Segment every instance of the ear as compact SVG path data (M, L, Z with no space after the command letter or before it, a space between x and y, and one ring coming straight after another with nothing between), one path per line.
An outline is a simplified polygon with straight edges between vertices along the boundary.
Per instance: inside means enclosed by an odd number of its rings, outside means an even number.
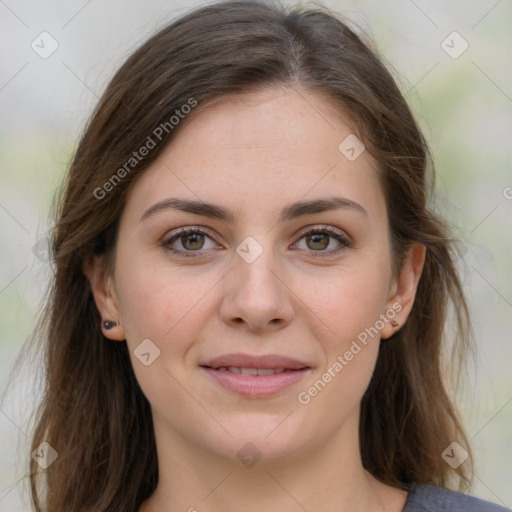
M394 317L386 315L390 320L385 325L381 332L381 339L386 339L392 336L406 321L414 304L417 288L422 272L425 260L426 248L423 244L415 243L410 246L404 259L402 267L395 278L391 288L386 311L395 313ZM399 323L393 326L392 322Z
M83 271L90 283L96 305L101 317L101 328L104 336L112 340L119 341L123 341L126 337L125 332L121 324L121 317L111 272L107 270L107 265L105 260L105 256L94 256L83 263ZM102 322L111 321L117 324L112 328L106 329Z

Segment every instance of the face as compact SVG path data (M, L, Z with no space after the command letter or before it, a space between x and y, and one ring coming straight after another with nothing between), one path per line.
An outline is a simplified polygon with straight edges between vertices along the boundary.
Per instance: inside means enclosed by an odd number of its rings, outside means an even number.
M157 443L164 438L177 450L192 449L204 455L215 455L235 460L252 442L267 461L315 450L334 439L355 439L360 401L371 379L381 337L388 337L395 330L390 321L404 322L408 306L399 277L393 276L385 201L379 184L375 162L366 150L357 159L340 144L353 132L324 97L302 89L271 89L225 98L202 111L187 123L160 157L134 184L122 215L113 271L104 298L96 298L106 318L118 320L121 326L106 336L127 340L136 377L152 407ZM187 211L186 201L208 203L216 208ZM332 201L327 209L296 206L318 200Z

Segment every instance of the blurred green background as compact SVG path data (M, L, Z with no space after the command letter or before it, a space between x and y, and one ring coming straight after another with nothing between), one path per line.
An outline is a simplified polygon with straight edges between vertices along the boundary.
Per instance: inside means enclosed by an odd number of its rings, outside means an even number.
M472 494L512 507L512 382L510 368L512 357L512 171L511 160L512 134L512 3L507 0L450 1L392 0L386 2L333 0L323 4L354 21L376 40L381 55L390 66L432 146L437 172L438 207L450 220L465 257L460 263L473 316L478 352L476 366L458 399L478 463ZM203 3L183 1L46 1L0 1L0 46L2 54L0 73L0 259L0 382L2 395L9 382L9 370L31 330L42 301L49 272L44 253L44 242L38 250L33 249L49 227L49 213L53 197L71 158L86 119L112 74L135 47L168 21ZM27 421L33 399L30 389L35 372L27 372L6 395L0 410L0 511L13 512L30 510L24 479ZM56 52L43 60L30 45L45 30L59 43Z

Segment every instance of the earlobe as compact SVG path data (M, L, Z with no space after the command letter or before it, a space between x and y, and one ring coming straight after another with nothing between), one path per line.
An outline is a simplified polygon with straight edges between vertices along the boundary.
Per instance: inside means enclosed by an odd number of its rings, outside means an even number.
M117 341L122 341L126 339L125 331L119 322L108 320L103 320L101 326L104 336L112 340Z
M421 277L425 260L426 252L426 246L419 243L414 243L409 247L401 269L396 279L391 297L388 300L386 315L390 320L381 331L381 339L386 339L392 336L400 327L404 325L412 309L414 302L419 281Z
M96 305L101 317L101 328L104 336L112 340L121 341L126 338L125 332L121 325L120 313L111 275L106 270L105 260L103 256L94 256L83 263L83 272L89 281Z

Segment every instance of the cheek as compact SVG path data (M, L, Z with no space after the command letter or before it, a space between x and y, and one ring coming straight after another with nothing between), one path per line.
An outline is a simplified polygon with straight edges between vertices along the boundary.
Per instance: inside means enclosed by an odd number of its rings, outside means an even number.
M361 331L374 325L380 314L384 312L388 292L390 271L387 263L368 260L367 264L362 261L337 268L331 273L320 278L301 277L300 290L301 297L310 310L320 319L325 326L327 338L334 344L344 343L358 335Z
M204 319L209 317L204 309L207 304L206 296L219 279L207 273L194 276L189 272L165 264L161 258L131 255L129 259L120 254L116 267L116 287L122 319L133 368L139 385L152 404L158 404L163 397L168 401L169 391L175 398L180 395L180 386L176 384L172 376L182 380L183 364L186 353L200 335ZM158 357L147 366L135 355L142 352L137 348L148 338L157 348ZM155 349L150 345L150 352Z
M187 339L185 332L192 326L197 325L197 317L201 309L201 303L215 283L215 276L205 273L199 275L179 269L164 265L160 262L152 265L151 261L146 260L139 263L131 258L128 264L119 266L119 272L117 276L119 303L129 344L136 343L138 339L149 338L154 338L157 343L166 339L171 338L176 340Z
M306 295L304 301L319 320L315 338L321 341L323 356L317 375L303 390L307 396L303 396L302 404L309 400L322 410L330 410L341 422L353 408L357 407L371 379L379 350L380 332L378 321L385 308L390 272L386 262L373 261L366 264L360 261L356 264L338 269L330 278L317 280L309 279L304 281L303 289Z

